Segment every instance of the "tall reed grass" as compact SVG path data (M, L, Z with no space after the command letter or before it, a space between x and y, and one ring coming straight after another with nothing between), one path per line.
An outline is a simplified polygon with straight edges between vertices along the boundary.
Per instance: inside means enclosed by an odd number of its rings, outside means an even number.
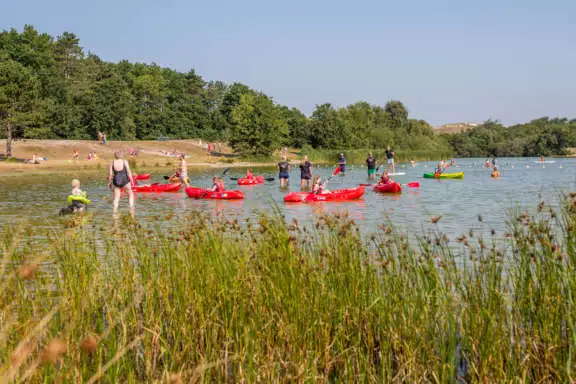
M442 220L434 219L436 230L422 236L416 245L386 224L368 239L360 235L355 223L345 215L320 217L314 228L284 222L280 216L266 216L247 224L195 215L175 231L149 230L128 219L117 229L101 228L90 223L70 226L63 234L54 235L41 252L32 252L27 243L30 233L19 227L7 230L1 244L4 257L0 287L0 382L283 382L573 382L575 378L576 200L569 196L559 213L542 204L535 216L519 215L511 219L510 232L502 239L476 237L473 233L461 237L452 246L441 232Z

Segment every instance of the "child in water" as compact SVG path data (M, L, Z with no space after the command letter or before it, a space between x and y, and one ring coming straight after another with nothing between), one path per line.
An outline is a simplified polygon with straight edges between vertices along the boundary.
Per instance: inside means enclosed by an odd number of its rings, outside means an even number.
M73 188L69 197L68 198L68 202L69 206L67 208L63 208L60 212L60 215L75 213L80 213L85 211L86 205L90 203L87 199L86 193L80 189L80 182L78 179L74 179L71 184Z
M495 166L494 166L491 176L494 178L496 178L500 176L500 172L499 172L497 167Z

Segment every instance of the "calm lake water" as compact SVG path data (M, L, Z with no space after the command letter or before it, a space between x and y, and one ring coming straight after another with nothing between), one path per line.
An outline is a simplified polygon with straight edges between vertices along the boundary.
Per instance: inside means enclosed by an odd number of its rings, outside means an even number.
M576 190L576 159L555 159L554 163L538 164L535 159L511 159L499 159L502 175L500 179L491 179L489 170L484 168L483 159L457 159L450 172L465 171L464 180L444 180L422 179L422 174L434 169L434 163L418 163L415 168L401 164L399 171L407 173L403 176L396 176L396 180L401 183L420 181L420 189L405 188L401 195L376 194L368 186L363 199L355 202L303 204L284 204L283 199L286 191L281 191L277 180L257 186L239 187L234 180L224 179L228 189L241 189L245 194L244 201L215 201L190 199L183 192L172 194L137 194L136 216L141 223L155 225L173 225L179 222L178 217L183 217L202 211L243 220L264 211L271 211L275 204L288 219L296 218L301 222L313 223L315 218L322 214L347 211L358 223L364 233L377 232L379 224L391 222L401 230L411 233L419 233L432 227L430 217L440 215L439 229L448 234L451 239L471 229L487 232L494 228L500 234L506 230L506 223L513 207L533 211L541 198L555 204L561 192ZM112 221L111 192L107 189L106 172L83 171L76 174L20 176L0 177L0 225L11 224L24 220L42 228L58 229L62 227L57 215L59 209L65 206L72 178L78 176L93 203L90 207L91 221L105 224ZM367 182L366 167L350 165L345 176L333 178L329 186L331 190L355 186ZM222 170L191 173L193 186L208 187L213 174ZM295 170L291 173L291 191L299 190L299 171ZM277 177L275 170L271 168L253 169L255 174ZM335 168L324 167L313 170L326 178ZM246 169L232 169L227 175L233 177L242 176ZM150 182L164 182L161 174L155 174ZM121 209L127 213L127 199L122 199ZM478 215L483 215L483 223L478 222ZM163 174L169 174L168 168Z

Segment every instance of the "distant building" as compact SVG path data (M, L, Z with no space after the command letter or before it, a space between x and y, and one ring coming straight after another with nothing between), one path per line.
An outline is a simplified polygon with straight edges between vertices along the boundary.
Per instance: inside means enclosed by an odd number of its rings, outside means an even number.
M437 132L442 133L459 133L473 128L481 124L478 123L460 122L456 123L450 123L435 127L434 128Z

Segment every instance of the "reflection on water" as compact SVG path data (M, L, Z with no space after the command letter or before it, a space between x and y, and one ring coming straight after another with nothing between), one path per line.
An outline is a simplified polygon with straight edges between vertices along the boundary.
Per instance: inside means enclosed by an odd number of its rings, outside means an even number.
M401 183L420 181L420 189L404 187L402 195L375 194L368 186L362 201L302 204L283 204L283 196L288 191L281 191L277 180L256 186L240 187L233 181L227 180L227 188L243 190L246 200L229 201L188 199L183 192L163 194L137 194L136 217L144 225L174 225L187 216L199 211L242 220L264 211L272 211L276 205L289 221L294 218L303 223L312 223L319 215L348 212L351 218L357 221L364 233L377 232L378 225L390 221L403 230L418 234L425 228L431 228L430 217L441 216L439 228L450 235L452 239L471 228L475 230L503 232L510 209L518 206L533 209L541 198L553 203L561 191L574 190L576 159L559 159L553 164L536 164L533 159L503 159L500 163L502 175L500 179L491 179L489 170L483 167L483 159L458 160L450 172L465 171L464 180L438 180L421 178L422 173L433 169L433 163L422 163L413 168L405 166L401 167L407 175L395 177ZM59 228L58 210L65 206L72 178L78 177L93 203L90 207L91 221L112 224L112 193L108 190L104 172L94 173L84 171L79 174L53 175L36 175L28 177L0 177L0 224L6 224L25 219L38 226ZM345 188L367 182L366 169L360 166L350 166L345 176L331 179L330 190ZM210 185L211 172L191 174L192 183L197 186L206 187ZM290 192L299 190L299 173L295 169L291 174ZM325 177L331 174L333 168L315 168L315 172ZM253 170L268 176L277 176L273 168ZM242 176L243 169L232 169L227 176ZM127 199L121 200L121 212L128 212ZM149 182L163 182L161 172ZM479 213L485 218L482 224L477 219Z

